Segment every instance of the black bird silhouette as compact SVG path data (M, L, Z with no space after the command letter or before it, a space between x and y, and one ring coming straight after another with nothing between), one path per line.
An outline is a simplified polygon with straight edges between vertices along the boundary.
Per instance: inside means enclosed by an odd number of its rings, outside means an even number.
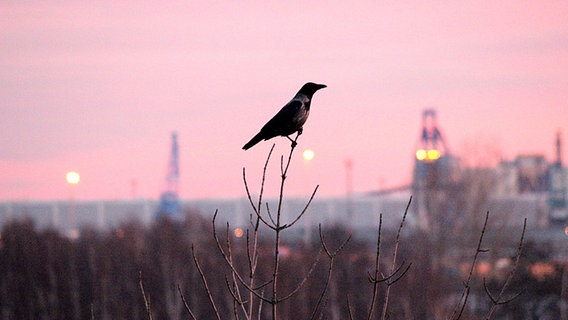
M261 141L270 139L277 136L286 136L290 141L295 142L288 136L298 131L298 135L302 134L303 126L307 119L309 114L311 102L314 93L319 90L326 87L326 85L309 82L302 86L302 87L290 102L289 102L271 119L263 126L259 133L254 136L250 141L243 146L242 150L247 150Z

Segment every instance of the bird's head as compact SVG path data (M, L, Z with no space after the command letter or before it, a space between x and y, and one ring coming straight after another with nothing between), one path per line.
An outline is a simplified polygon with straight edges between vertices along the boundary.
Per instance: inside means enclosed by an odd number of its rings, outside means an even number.
M307 82L309 83L304 84L298 93L302 93L311 98L315 92L319 90L327 87L326 85L322 84L318 84L311 82Z

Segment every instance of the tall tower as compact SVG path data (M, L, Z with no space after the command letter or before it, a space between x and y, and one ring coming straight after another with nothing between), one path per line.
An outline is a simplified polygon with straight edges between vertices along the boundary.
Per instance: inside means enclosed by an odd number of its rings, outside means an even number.
M168 217L167 218L178 220L182 220L182 212L178 194L179 188L179 159L178 146L177 133L173 132L171 136L171 150L169 163L165 180L165 188L161 195L158 210L156 214L156 219Z
M415 212L417 216L419 226L424 229L432 229L434 221L442 221L451 222L451 215L455 212L455 208L451 208L447 207L448 199L453 191L453 187L456 183L459 170L459 161L451 155L445 141L437 122L436 111L433 109L425 109L422 115L422 124L421 133L415 156L415 165L413 174L412 191L414 197L413 206Z
M549 172L549 179L548 196L550 212L550 221L554 223L565 223L568 219L568 208L566 198L567 189L566 182L566 176L562 161L562 148L561 133L557 131L556 144L556 158L550 167Z

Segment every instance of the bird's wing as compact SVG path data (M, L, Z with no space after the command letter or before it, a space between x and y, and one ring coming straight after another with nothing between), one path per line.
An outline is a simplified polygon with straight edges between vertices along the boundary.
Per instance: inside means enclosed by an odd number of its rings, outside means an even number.
M292 100L287 104L272 118L265 124L261 130L263 132L272 133L279 136L283 133L279 131L285 130L287 126L291 125L293 119L298 112L301 108L303 104L301 100Z

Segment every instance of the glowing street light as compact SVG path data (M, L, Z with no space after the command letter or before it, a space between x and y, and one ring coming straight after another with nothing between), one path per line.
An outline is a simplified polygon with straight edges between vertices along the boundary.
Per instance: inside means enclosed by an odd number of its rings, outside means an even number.
M74 192L75 186L79 183L80 179L80 174L74 171L70 171L66 173L66 180L70 187L69 211L70 219L70 227L68 231L67 230L68 236L72 239L77 239L79 236L79 231L77 228L76 211L74 197Z
M315 154L313 150L309 149L305 149L307 150L304 150L302 155L305 161L310 161L314 158Z
M66 180L68 184L74 185L78 184L80 180L80 176L79 173L72 171L66 173Z

